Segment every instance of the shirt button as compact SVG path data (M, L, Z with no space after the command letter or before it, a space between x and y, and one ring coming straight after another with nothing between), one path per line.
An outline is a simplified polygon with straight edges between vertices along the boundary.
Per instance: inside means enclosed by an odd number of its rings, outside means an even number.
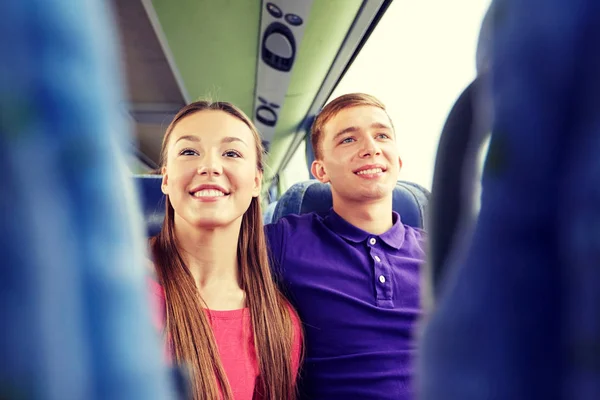
M375 245L376 244L376 240L375 238L371 238L369 241L369 242L371 245Z
M379 276L379 280L381 283L385 283L386 282L386 278L382 275Z
M373 258L378 262L382 261L381 260L380 257L376 256Z

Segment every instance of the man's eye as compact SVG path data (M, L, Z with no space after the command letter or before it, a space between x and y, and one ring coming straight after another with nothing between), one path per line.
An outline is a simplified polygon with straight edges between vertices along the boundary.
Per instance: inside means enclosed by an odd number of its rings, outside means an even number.
M389 137L389 135L384 133L380 133L382 134L378 134L378 138L388 139Z
M347 143L351 143L354 139L350 137L344 139L339 143L343 144Z

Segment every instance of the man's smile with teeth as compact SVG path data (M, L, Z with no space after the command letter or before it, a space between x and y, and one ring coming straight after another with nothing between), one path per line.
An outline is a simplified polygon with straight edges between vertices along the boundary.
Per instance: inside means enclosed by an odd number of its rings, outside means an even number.
M357 172L356 174L366 175L367 174L374 174L383 172L382 168L371 168L373 169L362 170Z

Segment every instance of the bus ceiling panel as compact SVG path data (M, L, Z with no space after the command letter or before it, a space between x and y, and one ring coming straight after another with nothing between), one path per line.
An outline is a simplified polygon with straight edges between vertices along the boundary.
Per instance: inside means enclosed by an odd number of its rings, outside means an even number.
M140 153L144 155L144 162L154 168L158 166L160 162L160 151L165 129L162 125L157 124L135 123L135 135L138 141L138 148Z
M313 2L312 0L272 0L262 2L260 37L257 61L256 83L253 118L255 124L262 134L267 147L274 137L279 114L290 84L291 72L295 62L298 50L303 38L308 18Z
M129 102L136 103L175 103L182 104L186 101L177 82L176 75L170 64L156 32L156 28L151 21L141 0L111 0L114 9L121 43L123 66L127 83L127 97Z
M143 0L151 3L180 74L191 101L205 98L214 101L228 101L239 107L248 115L252 116L254 98L262 1L258 0L225 1L221 0L203 1L177 0Z
M310 98L311 102L303 106L291 107L289 108L304 113L300 116L296 116L296 125L287 127L286 131L293 135L278 135L276 142L272 144L273 154L269 160L275 175L284 170L309 131L314 116L319 112L358 53L391 3L391 0L371 0L361 2L338 45L325 67L321 72L321 79L313 94ZM285 112L294 100L288 98L285 104Z
M165 58L172 73L180 93L185 103L189 103L191 100L190 96L178 66L172 52L167 38L161 24L153 4L152 0L141 0L149 20L152 25L153 29L162 49Z
M130 103L128 109L130 114L136 123L149 124L158 124L166 128L177 113L185 104L183 103Z

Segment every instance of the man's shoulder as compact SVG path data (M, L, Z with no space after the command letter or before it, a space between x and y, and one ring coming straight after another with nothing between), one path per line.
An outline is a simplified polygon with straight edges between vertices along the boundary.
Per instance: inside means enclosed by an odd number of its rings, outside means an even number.
M275 232L279 234L284 233L291 235L297 234L304 235L310 234L319 230L322 225L323 215L313 212L309 213L301 214L290 214L280 218L275 222L265 225L265 229L268 234Z
M404 225L405 229L405 239L403 245L405 247L409 250L413 250L417 252L424 259L426 254L427 238L427 233L424 229L413 227L408 225Z
M322 217L317 214L310 213L299 215L287 215L277 220L276 222L265 225L265 234L268 246L270 250L270 258L281 265L286 257L288 249L305 249L313 244L320 236L322 229Z
M407 225L404 225L405 229L405 231L407 234L419 239L420 240L426 240L427 238L427 231L421 228L418 228Z

